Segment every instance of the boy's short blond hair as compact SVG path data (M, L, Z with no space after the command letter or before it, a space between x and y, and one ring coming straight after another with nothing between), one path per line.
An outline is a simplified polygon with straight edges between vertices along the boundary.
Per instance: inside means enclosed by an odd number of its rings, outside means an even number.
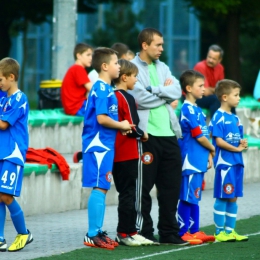
M111 59L112 54L113 55L117 55L118 53L114 50L110 48L103 47L99 47L95 49L92 58L92 65L93 69L95 69L99 74L101 71L101 67L103 63L109 64Z
M13 73L16 82L19 78L19 72L20 66L18 62L14 59L7 57L0 60L0 71L5 78L9 77L11 73L12 75Z
M220 102L222 101L222 96L225 95L229 95L233 89L239 88L241 91L241 86L235 81L227 79L225 79L218 81L218 82L215 89L215 93Z
M137 75L138 74L138 70L137 66L133 63L129 61L124 59L120 59L118 62L120 66L120 70L119 77L113 80L114 83L117 84L120 82L121 78L121 76L125 74L125 75L130 76L133 74Z
M73 51L74 59L77 60L77 54L81 54L90 49L92 50L93 48L89 45L85 43L78 43L74 48L74 53Z

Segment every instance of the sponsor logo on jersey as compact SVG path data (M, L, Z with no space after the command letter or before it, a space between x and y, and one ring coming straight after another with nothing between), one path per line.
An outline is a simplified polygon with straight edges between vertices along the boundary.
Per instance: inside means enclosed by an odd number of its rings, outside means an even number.
M240 142L241 136L240 138L240 133L234 133L230 132L226 135L225 139L227 142L232 143L236 143Z
M144 164L148 164L152 163L153 159L153 155L149 152L144 152L146 153L142 154L141 159Z
M197 199L201 196L200 195L201 190L199 186L195 191L194 194Z
M106 173L106 180L109 182L113 181L112 180L112 172L110 171Z
M225 124L231 124L233 122L231 121L225 121Z
M115 104L114 104L110 106L109 109L109 113L116 114L118 111L118 106Z
M227 194L232 194L234 191L234 186L232 184L228 183L224 186L224 192Z
M208 127L206 126L201 126L200 124L200 128L204 136L208 136L209 134Z

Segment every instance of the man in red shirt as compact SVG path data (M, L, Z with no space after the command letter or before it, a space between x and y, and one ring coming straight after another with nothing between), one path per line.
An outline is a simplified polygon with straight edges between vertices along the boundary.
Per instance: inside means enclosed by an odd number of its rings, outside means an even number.
M205 60L199 62L194 66L194 70L198 71L204 75L205 79L205 92L203 98L197 100L197 102L198 106L202 108L206 108L210 110L210 116L212 117L217 109L220 107L220 103L215 94L215 87L218 81L224 79L224 67L220 64L222 60L223 54L224 53L221 47L217 45L211 45L209 48L207 56Z

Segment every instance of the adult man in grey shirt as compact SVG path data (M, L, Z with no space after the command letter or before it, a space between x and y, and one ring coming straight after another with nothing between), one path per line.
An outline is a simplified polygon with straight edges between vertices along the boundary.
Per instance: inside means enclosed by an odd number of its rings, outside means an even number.
M182 166L180 149L177 140L181 135L181 130L176 116L170 104L175 100L181 98L181 89L178 80L172 76L168 66L164 63L158 60L163 50L163 37L160 32L152 28L146 28L140 32L138 39L140 51L132 61L138 67L139 71L137 76L138 80L133 91L128 92L136 99L138 112L140 120L139 127L144 131L148 132L149 138L147 142L139 142L139 150L140 160L138 172L136 210L137 208L137 227L142 235L148 239L158 242L154 236L153 222L150 213L152 204L150 194L149 194L155 183L158 192L157 196L158 200L159 210L158 228L159 232L159 242L181 245L185 245L189 243L182 240L179 235L179 227L175 215L180 191Z

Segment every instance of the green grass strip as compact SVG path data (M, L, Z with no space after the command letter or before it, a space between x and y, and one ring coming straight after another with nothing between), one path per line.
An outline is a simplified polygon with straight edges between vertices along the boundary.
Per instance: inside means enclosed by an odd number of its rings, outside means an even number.
M259 247L260 243L260 216L255 216L250 218L238 221L237 220L236 229L237 233L245 235L246 234L251 234L249 237L249 241L245 242L237 242L205 244L198 246L188 246L182 247L171 245L150 246L134 247L120 246L113 251L96 248L88 248L78 249L70 252L48 257L37 258L37 260L69 260L73 259L81 260L85 259L92 260L106 259L121 260L136 260L141 259L164 260L190 260L194 259L199 260L235 260L260 259L260 251ZM210 226L204 227L201 229L208 234L214 234L214 225Z

